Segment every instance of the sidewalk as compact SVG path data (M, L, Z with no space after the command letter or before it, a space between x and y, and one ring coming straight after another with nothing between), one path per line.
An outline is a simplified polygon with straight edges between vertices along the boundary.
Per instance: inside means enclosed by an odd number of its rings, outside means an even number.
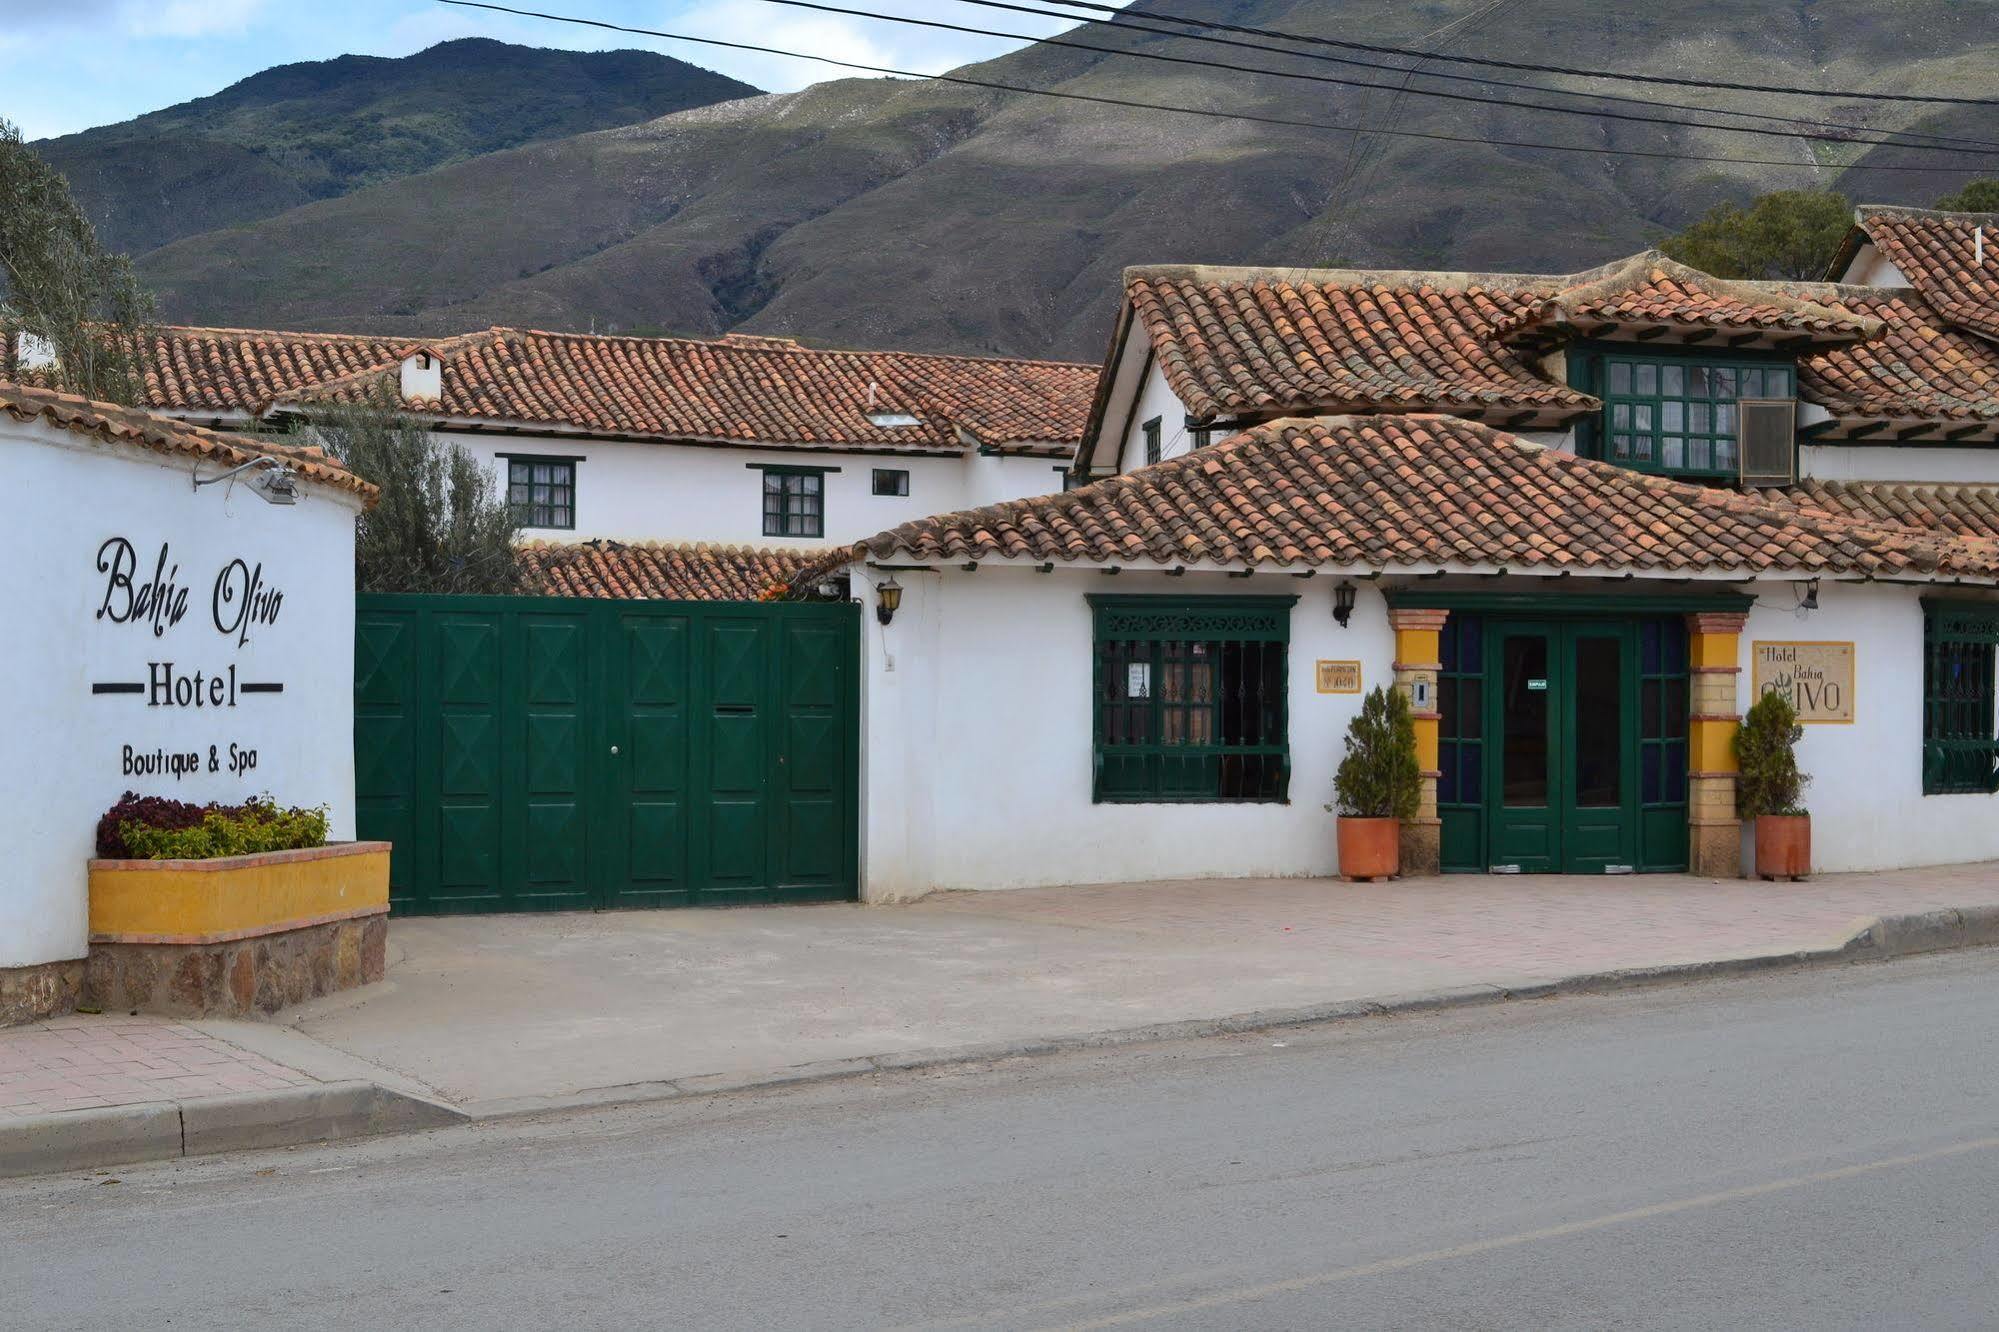
M1366 885L1310 880L1163 883L939 895L905 907L837 906L400 920L392 927L388 981L303 1005L265 1023L80 1015L0 1033L0 1174L57 1128L113 1123L121 1106L165 1156L440 1123L457 1118L682 1094L1040 1048L1102 1034L1259 1014L1243 1026L1440 992L1480 1001L1583 976L1814 953L1828 959L1999 940L1999 863L1776 884L1687 878L1448 877ZM1983 909L1972 930L1950 915L1840 953L1870 921L1954 909Z

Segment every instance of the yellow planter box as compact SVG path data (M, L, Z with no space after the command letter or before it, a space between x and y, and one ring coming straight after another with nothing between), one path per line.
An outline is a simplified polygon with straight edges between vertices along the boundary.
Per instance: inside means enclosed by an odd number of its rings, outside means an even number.
M388 909L390 843L349 841L315 848L203 860L91 860L89 871L89 922L92 943L213 944L386 913Z

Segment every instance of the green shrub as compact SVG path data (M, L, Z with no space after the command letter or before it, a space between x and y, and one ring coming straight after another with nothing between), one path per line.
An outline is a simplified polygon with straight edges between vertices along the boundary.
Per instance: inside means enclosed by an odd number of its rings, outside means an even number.
M1804 733L1793 704L1783 693L1766 692L1750 709L1733 740L1739 769L1737 793L1738 814L1747 820L1762 815L1794 815L1806 813L1801 804L1803 789L1809 780L1798 768L1794 747Z
M1363 701L1362 708L1350 724L1345 742L1346 751L1334 777L1336 805L1341 816L1410 819L1417 813L1421 799L1421 775L1417 760L1414 721L1409 701L1400 691L1377 686Z
M323 846L327 839L327 811L324 807L284 809L267 799L252 799L237 807L210 806L202 812L199 822L177 826L159 826L129 819L119 825L120 838L130 858L154 860L173 859L199 860Z

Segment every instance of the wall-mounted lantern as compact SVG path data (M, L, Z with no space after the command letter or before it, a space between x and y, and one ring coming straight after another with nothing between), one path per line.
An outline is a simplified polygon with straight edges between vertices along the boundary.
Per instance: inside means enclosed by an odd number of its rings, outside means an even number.
M1807 581L1802 585L1803 591L1798 603L1799 609L1803 611L1813 611L1819 608L1819 594L1820 584L1819 579L1814 578Z
M891 573L883 582L878 584L876 588L878 598L876 613L879 623L885 627L890 624L900 606L902 597L902 589Z
M1356 604L1357 589L1352 582L1343 580L1334 589L1334 618L1341 627L1347 627Z
M296 472L276 457L264 455L212 477L193 477L193 485L195 489L227 480L248 471L247 483L251 489L267 502L280 505L291 505L297 502Z

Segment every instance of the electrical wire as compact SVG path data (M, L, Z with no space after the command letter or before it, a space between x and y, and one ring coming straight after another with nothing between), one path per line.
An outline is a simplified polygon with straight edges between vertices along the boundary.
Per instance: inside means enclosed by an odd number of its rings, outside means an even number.
M950 73L934 74L869 64L762 45L633 26L494 3L489 0L438 0L439 4L508 14L698 45L797 59L870 74L1130 109L1165 112L1202 118L1347 133L1362 126L1242 112L1226 112L1162 103L1032 87ZM1435 142L1537 150L1587 155L1820 170L1837 164L1566 144L1374 127L1369 133ZM1869 166L1872 171L1981 174L1990 167L1891 165Z

